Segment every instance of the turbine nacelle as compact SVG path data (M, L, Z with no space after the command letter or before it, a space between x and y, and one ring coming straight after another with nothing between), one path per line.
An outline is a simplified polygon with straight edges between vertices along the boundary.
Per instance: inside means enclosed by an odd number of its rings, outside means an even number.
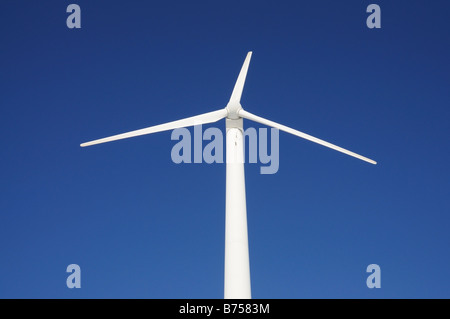
M239 111L243 109L240 103L238 101L237 103L235 102L230 101L227 105L225 109L227 110L227 114L226 118L229 119L236 120L242 117L239 115Z

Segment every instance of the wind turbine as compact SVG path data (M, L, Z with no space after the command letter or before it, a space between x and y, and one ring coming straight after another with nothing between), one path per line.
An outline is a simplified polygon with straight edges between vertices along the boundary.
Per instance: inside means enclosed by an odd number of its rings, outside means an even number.
M87 142L79 146L83 147L153 133L180 128L216 122L226 117L226 213L224 295L225 299L251 299L251 293L247 227L246 197L245 193L244 162L243 119L251 120L286 132L341 152L372 164L376 164L375 161L320 139L245 111L240 103L242 93L252 53L248 52L235 85L230 99L225 108L211 112L183 119L112 136Z

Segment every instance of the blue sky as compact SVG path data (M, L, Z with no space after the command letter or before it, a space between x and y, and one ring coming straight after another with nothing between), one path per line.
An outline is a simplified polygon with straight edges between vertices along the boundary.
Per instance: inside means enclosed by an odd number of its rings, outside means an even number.
M225 107L247 51L254 51L241 103L248 111L334 143L378 161L377 167L280 131L280 170L274 175L259 175L260 164L246 164L246 180L252 291L253 298L450 298L450 224L449 117L450 85L449 1L80 1L82 29L66 28L66 7L73 2L51 0L45 3L34 1L3 1L0 5L0 119L1 123L0 244L0 298L223 298L225 195L225 164L174 164L169 156L174 143L167 132L80 149L82 142L214 110ZM381 5L381 29L366 28L366 7L372 2ZM66 288L66 267L73 262L81 267L81 289ZM381 289L368 289L366 267L375 263L381 267ZM244 126L263 127L245 120ZM224 129L223 121L214 126Z

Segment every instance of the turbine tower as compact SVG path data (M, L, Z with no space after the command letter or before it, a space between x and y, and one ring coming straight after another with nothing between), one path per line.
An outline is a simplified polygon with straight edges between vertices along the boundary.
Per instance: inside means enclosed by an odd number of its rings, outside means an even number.
M248 52L229 101L225 108L211 112L175 121L87 142L80 145L82 147L174 129L216 122L226 117L226 211L224 293L225 299L251 299L251 293L247 224L244 165L243 119L254 121L286 132L319 144L375 165L375 161L325 141L299 131L258 116L244 110L240 102L243 89L252 53Z

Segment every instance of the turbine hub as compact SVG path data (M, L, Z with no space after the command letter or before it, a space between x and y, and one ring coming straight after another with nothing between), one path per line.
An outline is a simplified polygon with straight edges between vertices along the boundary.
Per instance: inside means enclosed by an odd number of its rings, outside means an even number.
M239 114L237 113L242 109L243 109L240 103L238 102L230 102L226 107L227 113L228 111L227 118L229 119L233 119L235 120L240 118Z

